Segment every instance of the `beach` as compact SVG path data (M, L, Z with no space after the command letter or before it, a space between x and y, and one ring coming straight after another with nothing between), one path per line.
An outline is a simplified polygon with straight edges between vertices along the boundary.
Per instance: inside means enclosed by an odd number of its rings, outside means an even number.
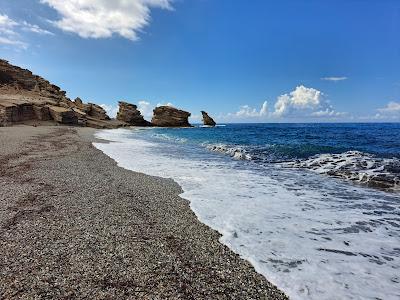
M0 128L0 252L0 299L231 299L287 299L285 295L254 270L253 266L219 242L220 234L200 222L190 208L188 201L179 197L183 190L172 180L137 173L118 167L115 161L93 147L95 129L58 126L16 126L8 128Z

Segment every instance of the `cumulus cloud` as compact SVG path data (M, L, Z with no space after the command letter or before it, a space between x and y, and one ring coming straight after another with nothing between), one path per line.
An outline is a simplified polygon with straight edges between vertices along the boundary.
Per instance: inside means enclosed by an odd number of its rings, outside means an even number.
M296 87L293 91L282 95L277 98L273 106L273 110L269 110L267 101L264 102L259 110L248 105L244 105L235 113L229 113L225 115L221 114L220 118L228 121L231 120L248 120L263 121L267 120L306 118L322 118L335 119L340 117L347 116L347 113L337 112L330 103L322 92L314 88L309 88L302 85Z
M41 2L48 5L57 11L62 18L53 22L56 26L65 31L74 33L84 38L107 38L111 37L115 34L130 40L138 40L137 33L141 31L150 22L150 8L172 9L171 4L172 0L77 0L41 0Z
M153 113L153 107L150 102L144 101L139 101L138 104L138 109L144 117L151 117Z
M348 77L344 77L345 76L341 77L324 77L320 79L326 81L331 81L336 82L346 80L348 79Z
M100 105L106 112L108 116L112 118L116 118L119 107L115 105L101 104Z
M310 111L317 110L331 110L324 98L324 94L320 91L316 89L312 88L308 88L302 85L296 87L295 90L287 94L284 94L278 97L275 107L274 115L279 117L281 116L288 115L294 112Z
M37 25L29 23L25 21L21 22L18 22L10 18L8 15L0 14L0 44L4 45L15 46L19 48L23 48L26 49L29 45L21 40L21 35L19 34L19 30L32 32L37 34L41 34L54 35L51 32L41 28Z
M238 111L234 114L235 116L240 118L253 117L260 117L267 116L268 114L268 103L266 100L262 105L260 110L258 110L255 108L253 108L248 105L244 105L240 107L239 111Z
M379 113L384 114L400 114L400 103L391 101L393 102L389 102L385 107L378 109Z

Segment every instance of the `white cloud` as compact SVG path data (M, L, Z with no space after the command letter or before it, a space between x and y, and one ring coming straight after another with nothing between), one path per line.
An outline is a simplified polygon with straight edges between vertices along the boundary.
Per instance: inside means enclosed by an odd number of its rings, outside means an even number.
M378 109L379 113L384 114L400 114L400 103L391 101L393 102L389 102L385 107Z
M18 31L20 30L33 32L39 34L47 34L52 35L52 33L39 27L38 25L31 24L25 21L21 22L20 23L12 19L8 16L0 13L0 45L5 45L14 46L25 49L28 47L28 44L22 41L21 42L21 37Z
M300 85L295 88L292 92L284 94L278 97L274 105L274 110L270 112L268 109L268 101L264 102L259 110L248 105L244 105L235 113L222 114L218 117L227 121L244 120L252 121L253 120L259 121L264 120L291 119L314 118L312 119L320 118L335 119L349 115L346 113L335 111L333 107L322 92L316 89L307 87Z
M169 102L167 103L159 103L155 106L157 107L164 106L168 106L173 107L175 106L171 103Z
M257 109L253 108L248 105L244 105L240 107L239 112L238 110L235 114L231 114L229 115L234 116L240 118L248 118L268 116L268 104L266 100L262 105L260 110L258 111Z
M144 117L151 117L153 114L153 108L150 102L144 101L139 101L138 104L138 109Z
M42 28L37 25L28 23L29 22L24 21L21 23L22 29L22 30L27 31L28 31L39 34L44 35L53 35L55 34L51 32Z
M100 104L100 108L101 107L106 111L108 116L112 118L116 118L117 114L117 113L119 110L119 106L110 105L106 104Z
M84 38L107 38L111 37L115 34L130 40L138 40L137 33L150 23L150 8L172 9L171 4L172 0L77 0L41 0L41 2L47 4L56 10L60 14L61 19L53 22L56 26L65 31L75 33Z
M11 19L6 15L0 14L0 34L11 35L15 35L16 33L14 30L14 29L18 24L18 23Z
M14 46L25 49L29 46L27 44L21 41L13 39L7 38L9 37L4 37L0 35L0 45Z
M327 103L324 99L322 92L313 88L308 88L302 85L300 85L293 91L288 94L284 94L278 97L277 101L275 104L275 110L274 115L279 117L290 114L294 112L306 111L307 110L326 109L330 109L330 107L327 107Z
M331 81L336 82L346 80L349 78L347 77L324 77L320 79L326 81Z

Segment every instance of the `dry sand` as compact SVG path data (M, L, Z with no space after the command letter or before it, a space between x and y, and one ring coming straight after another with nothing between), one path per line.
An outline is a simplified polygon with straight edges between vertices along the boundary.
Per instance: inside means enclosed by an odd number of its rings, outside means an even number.
M0 128L0 299L286 299L285 295L255 271L251 265L218 241L221 235L198 221L187 201L179 197L181 189L175 182L125 170L117 166L115 162L91 145L94 130L85 128L16 126L11 128Z

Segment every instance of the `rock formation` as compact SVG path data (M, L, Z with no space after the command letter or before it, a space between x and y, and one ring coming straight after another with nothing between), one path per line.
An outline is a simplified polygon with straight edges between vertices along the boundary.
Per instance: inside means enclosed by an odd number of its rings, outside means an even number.
M117 114L117 119L123 122L127 123L132 126L151 126L151 123L145 120L140 111L138 110L136 105L121 101L119 103L119 111Z
M203 119L203 121L204 125L209 126L216 126L216 122L206 113L208 112L202 111L201 111Z
M160 127L190 127L188 119L191 115L189 112L184 111L168 106L161 106L154 109L153 112L152 125Z
M128 125L122 122L110 119L103 108L93 103L85 104L78 97L74 102L66 97L66 92L62 91L59 87L50 83L41 77L33 74L28 70L17 67L10 64L6 61L0 59L0 126L5 126L28 121L50 121L62 124L86 126L98 128L114 128Z

